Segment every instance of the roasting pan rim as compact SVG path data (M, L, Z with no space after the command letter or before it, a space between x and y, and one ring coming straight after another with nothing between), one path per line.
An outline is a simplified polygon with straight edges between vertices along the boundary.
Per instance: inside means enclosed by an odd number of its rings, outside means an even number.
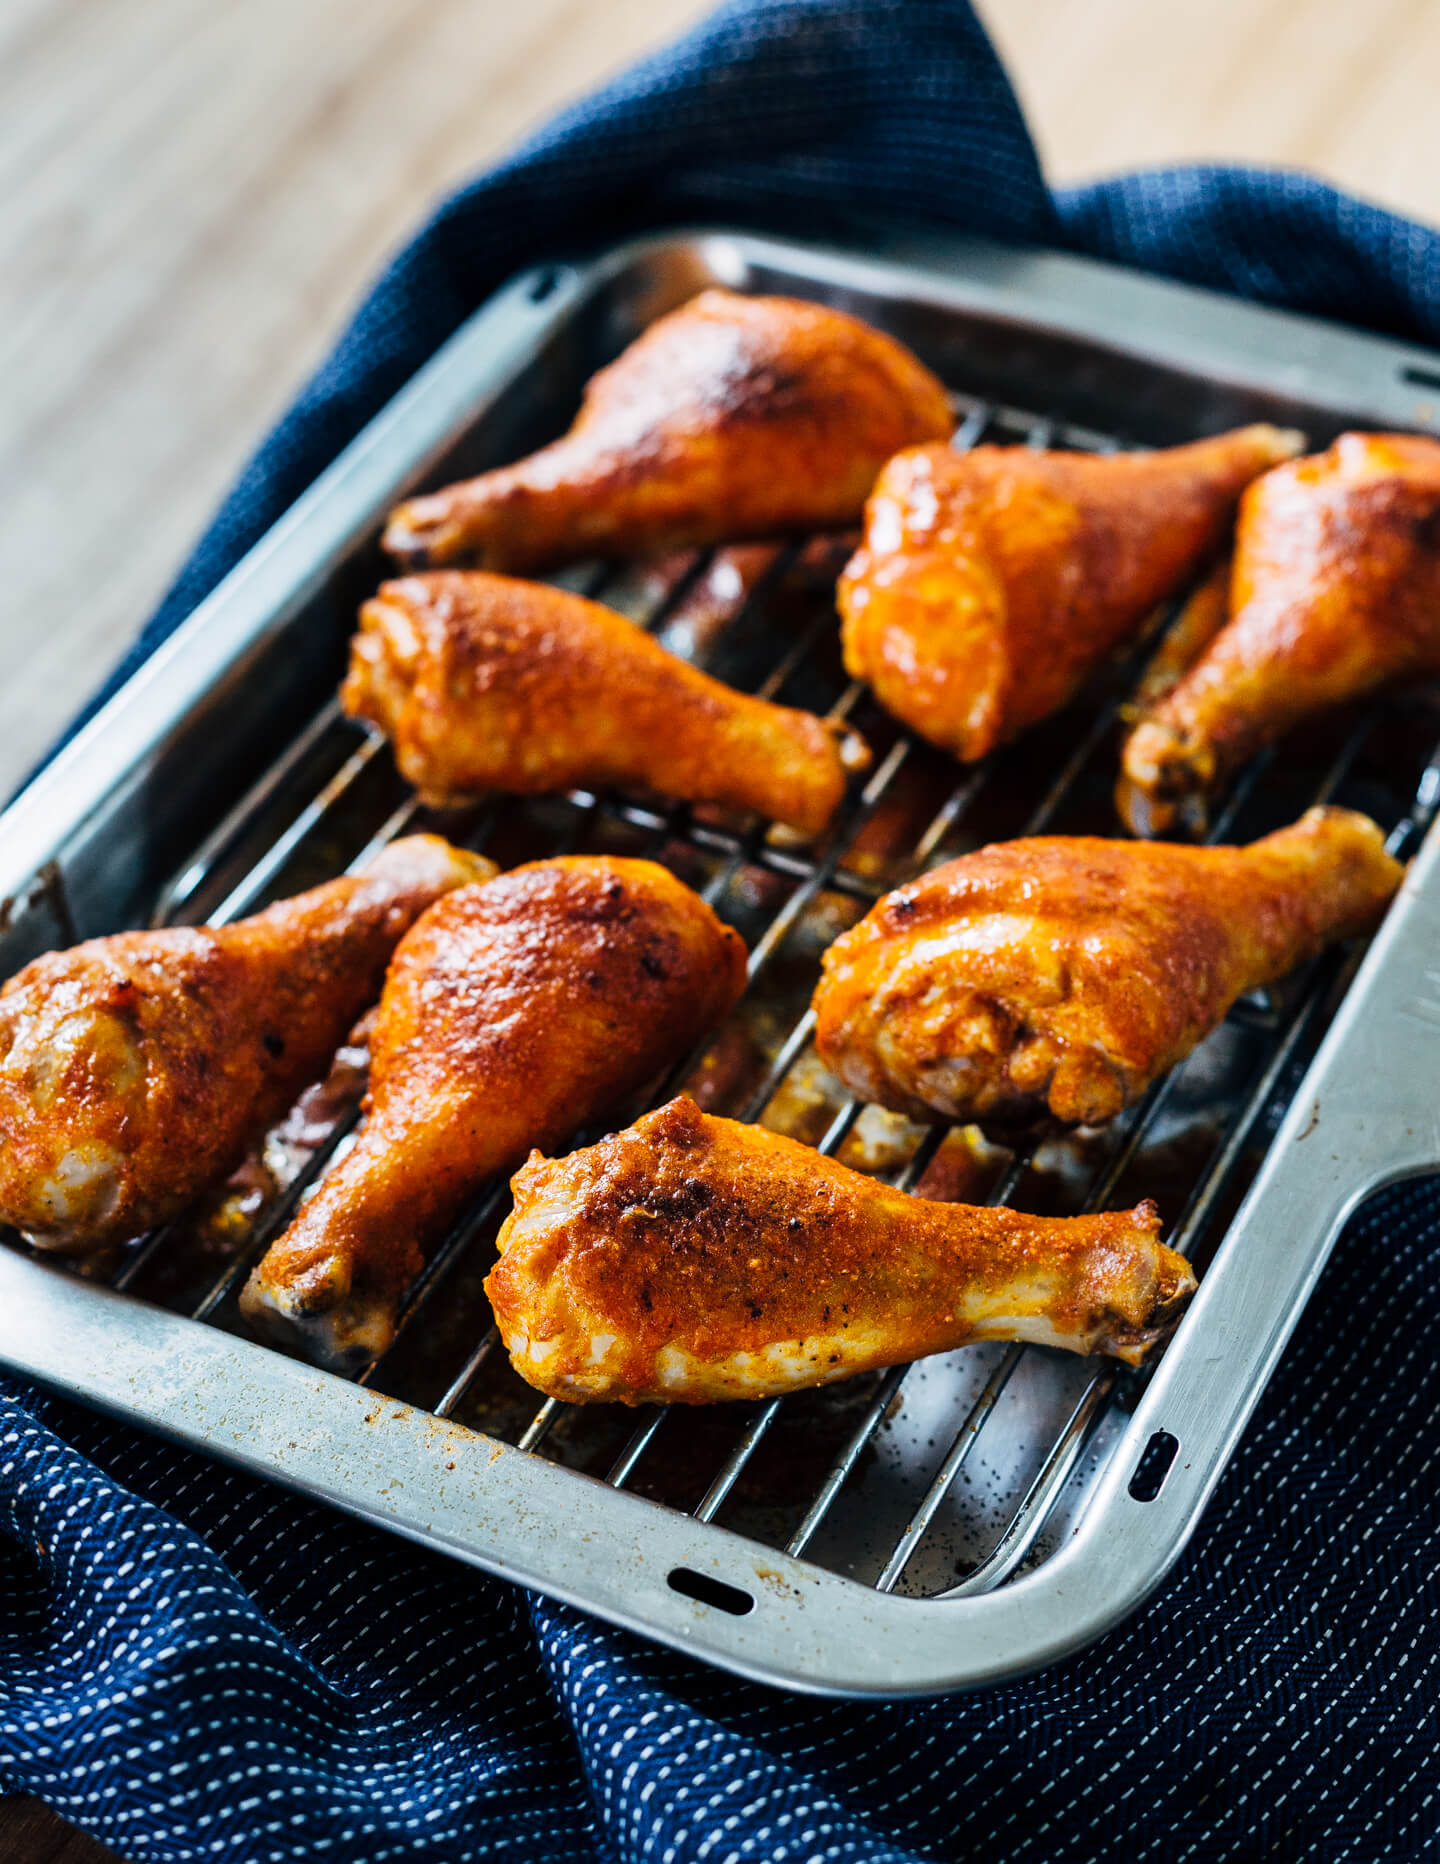
M1373 425L1440 425L1398 384L1404 366L1434 361L1423 349L1067 255L926 234L871 240L863 252L723 228L650 234L590 257L521 272L481 307L301 498L155 657L0 818L0 895L19 901L45 862L60 862L90 807L121 783L319 576L449 429L459 409L503 388L518 364L589 297L645 265L680 257L700 271L787 269L818 288L901 289L958 312L995 316L1140 354L1127 322L1164 306L1168 325L1151 329L1149 355L1179 369L1222 350L1235 381L1271 366L1255 360L1306 335L1300 377L1318 406L1347 382L1345 406L1365 394ZM1141 1523L1119 1498L1124 1480L1194 1354L1172 1351L1161 1361L1070 1544L996 1592L964 1600L887 1595L729 1532L589 1482L598 1528L645 1517L643 1610L603 1591L610 1554L592 1562L584 1584L562 1560L545 1567L535 1546L567 1531L574 1472L502 1446L496 1464L537 1490L555 1519L540 1525L477 1518L450 1551L755 1680L826 1694L908 1695L996 1684L1074 1654L1126 1618L1161 1581L1184 1547L1349 1211L1382 1182L1440 1164L1433 1132L1407 1156L1376 1156L1334 1182L1291 1291L1250 1344L1258 1370L1194 1480L1172 1479ZM117 1323L110 1294L0 1249L0 1358L43 1384L262 1472L419 1540L428 1536L423 1496L386 1511L331 1492L315 1472L304 1478L215 1441L224 1424L162 1405L143 1379L125 1389L94 1355L67 1354L60 1331L73 1325L110 1341L204 1338L204 1355L226 1371L217 1409L269 1386L255 1367L273 1361L338 1405L379 1404L411 1456L422 1459L435 1420L179 1316L144 1307L145 1323ZM1361 1004L1404 1012L1406 947L1432 931L1440 889L1440 843L1432 836L1336 1019L1202 1288L1197 1324L1233 1285L1239 1243L1286 1194L1301 1102L1323 1093L1333 1122L1376 1115L1344 1094L1336 1059L1364 1044ZM665 1588L663 1572L688 1563L730 1578L767 1569L780 1577L750 1616L732 1621ZM861 1650L812 1621L830 1600L843 1601ZM346 1424L357 1454L369 1429Z

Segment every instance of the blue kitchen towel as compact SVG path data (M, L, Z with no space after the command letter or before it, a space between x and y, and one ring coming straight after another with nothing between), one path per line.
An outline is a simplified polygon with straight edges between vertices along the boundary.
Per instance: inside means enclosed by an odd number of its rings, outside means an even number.
M915 1859L1091 1860L1113 1851L1177 1860L1433 1858L1440 1843L1440 1379L1419 1320L1440 1297L1440 1199L1414 1183L1382 1194L1351 1225L1190 1550L1158 1599L1094 1650L1047 1674L975 1697L895 1704L814 1703L738 1682L191 1455L12 1385L0 1401L0 1786L37 1793L132 1860L625 1860L627 1864L906 1864ZM744 0L551 124L508 161L452 198L380 279L333 355L265 445L126 665L138 664L468 312L514 268L570 245L698 214L826 234L860 211L1077 249L1428 341L1440 341L1440 238L1297 175L1191 168L1048 194L1014 97L973 14L960 0Z

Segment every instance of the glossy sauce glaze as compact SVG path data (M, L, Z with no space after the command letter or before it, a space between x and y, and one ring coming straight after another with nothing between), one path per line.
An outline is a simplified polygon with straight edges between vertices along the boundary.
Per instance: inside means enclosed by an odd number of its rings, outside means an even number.
M864 542L839 581L846 667L870 684L881 704L920 734L964 761L976 760L1064 705L1093 671L1221 546L1243 489L1252 478L1296 450L1299 438L1265 425L1153 453L1093 455L984 445L962 454L934 445L911 448L886 464L867 503Z
M538 1144L552 1144L642 1087L726 1015L744 986L744 945L687 886L653 862L579 855L534 863L453 895L446 911L427 912L395 953L371 1034L370 1085L361 1137L255 1270L241 1303L251 1318L338 1367L365 1361L390 1339L401 1292L422 1266L426 1253L484 1181Z
M570 433L529 458L399 506L385 534L385 548L409 568L473 561L487 568L527 572L592 555L620 556L853 525L882 464L901 447L947 436L952 422L945 388L902 344L845 313L808 301L709 290L653 324L615 362L592 379Z
M1117 1114L1207 1036L1242 992L1273 981L1333 941L1373 929L1404 871L1387 853L1377 825L1348 810L1321 808L1247 848L1227 848L1053 837L993 845L944 865L890 894L827 950L815 999L818 1053L854 1091L912 1116L1014 1123L1046 1116L1068 1123L1097 1123Z
M1203 824L1208 801L1243 761L1301 721L1403 676L1440 672L1440 442L1422 437L1348 433L1325 452L1271 471L1249 489L1241 505L1229 595L1229 619L1170 692L1153 705L1126 744L1117 802L1136 833L1164 833L1179 820L1194 828Z

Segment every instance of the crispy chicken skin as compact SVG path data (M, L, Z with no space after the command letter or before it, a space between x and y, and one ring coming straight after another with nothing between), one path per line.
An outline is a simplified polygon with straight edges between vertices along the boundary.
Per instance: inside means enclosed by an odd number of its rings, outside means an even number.
M1126 745L1117 802L1138 834L1165 833L1179 821L1191 829L1203 827L1207 801L1241 763L1300 721L1402 676L1440 672L1440 441L1416 437L1348 433L1325 452L1275 469L1249 488L1241 504L1227 622L1183 677L1136 728Z
M697 1403L766 1397L989 1339L1023 1339L1137 1362L1177 1318L1196 1283L1185 1259L1161 1244L1154 1205L1067 1220L919 1200L856 1172L785 1136L705 1114L683 1096L595 1146L555 1161L533 1154L514 1180L515 1208L499 1235L500 1259L485 1283L502 1337L520 1376L547 1394L570 1400Z
M0 991L0 1217L45 1247L82 1252L130 1238L173 1218L203 1190L237 1166L248 1144L288 1108L299 1090L319 1078L356 1020L376 999L391 952L423 910L450 889L495 873L494 865L432 836L414 836L383 849L363 874L338 879L229 926L132 931L37 958Z
M448 571L390 581L364 606L341 698L347 713L371 720L392 739L399 768L429 802L442 805L489 789L538 794L582 786L646 788L671 798L750 810L812 836L826 825L844 795L847 771L869 762L864 742L850 729L735 691L669 654L641 629L597 603L549 586L481 572Z
M1385 852L1381 831L1364 815L1316 807L1294 824L1242 849L1055 837L994 845L948 863L889 895L828 949L815 1001L818 1053L853 1091L914 1117L1015 1124L1049 1116L1064 1123L1098 1124L1120 1112L1212 1031L1241 992L1267 984L1331 942L1371 930L1400 882L1402 867Z
M976 760L1066 704L1088 676L1222 545L1241 491L1252 478L1296 452L1300 438L1265 425L1165 451L1103 456L984 445L961 455L940 444L912 448L888 462L867 504L864 542L840 578L845 664L899 720L964 761Z
M881 465L901 447L947 435L952 423L945 389L900 343L850 316L811 302L709 290L655 323L589 385L570 433L525 460L403 504L390 516L385 548L409 568L473 561L495 570L530 571L592 555L622 556L853 525Z
M396 951L374 1023L365 1122L358 1141L256 1268L241 1300L246 1315L337 1369L362 1364L390 1342L402 1291L423 1265L425 1253L489 1176L513 1165L533 1143L552 1144L648 1082L724 1017L744 987L744 943L684 884L653 862L603 857L567 857L525 865L488 884L461 889L424 915Z

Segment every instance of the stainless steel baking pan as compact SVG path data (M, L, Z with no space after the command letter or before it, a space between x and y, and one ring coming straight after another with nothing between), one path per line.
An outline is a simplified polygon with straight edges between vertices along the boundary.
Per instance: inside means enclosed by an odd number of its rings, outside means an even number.
M1014 1154L849 1103L810 1054L805 1008L822 944L888 885L978 842L1028 830L1107 830L1117 714L1141 657L1109 669L1071 711L970 773L896 733L839 670L829 586L838 546L820 541L657 565L581 568L570 576L724 677L814 708L847 708L878 744L877 766L826 843L798 849L749 824L582 793L538 803L498 799L444 826L509 861L566 848L618 848L670 861L742 929L754 954L746 1001L688 1076L718 1110L767 1119L908 1186L1061 1211L1153 1193L1203 1274L1199 1296L1156 1367L1140 1376L1032 1348L982 1347L776 1403L664 1414L541 1404L496 1352L480 1288L506 1192L492 1186L410 1291L396 1347L352 1384L246 1339L232 1297L249 1259L321 1170L354 1116L339 1096L319 1145L271 1147L272 1175L233 1222L183 1225L131 1248L108 1285L34 1256L13 1236L0 1250L0 1358L24 1375L746 1675L807 1690L893 1694L980 1686L1057 1660L1104 1633L1158 1585L1190 1535L1349 1212L1372 1188L1440 1161L1440 837L1420 845L1440 788L1440 700L1416 690L1303 735L1239 780L1218 829L1244 840L1327 795L1370 809L1415 863L1369 953L1341 953L1236 1010L1208 1044L1114 1129ZM332 699L355 606L384 572L374 540L385 508L410 489L513 456L566 425L586 377L655 317L708 284L799 293L843 304L907 340L955 390L959 446L985 437L1084 447L1169 442L1257 417L1301 425L1321 444L1346 425L1436 429L1440 366L1431 354L1057 255L879 235L860 253L705 231L667 235L516 278L475 316L0 822L0 965L7 974L43 948L152 919L228 918L335 871L408 824L424 822L378 741L339 716Z

